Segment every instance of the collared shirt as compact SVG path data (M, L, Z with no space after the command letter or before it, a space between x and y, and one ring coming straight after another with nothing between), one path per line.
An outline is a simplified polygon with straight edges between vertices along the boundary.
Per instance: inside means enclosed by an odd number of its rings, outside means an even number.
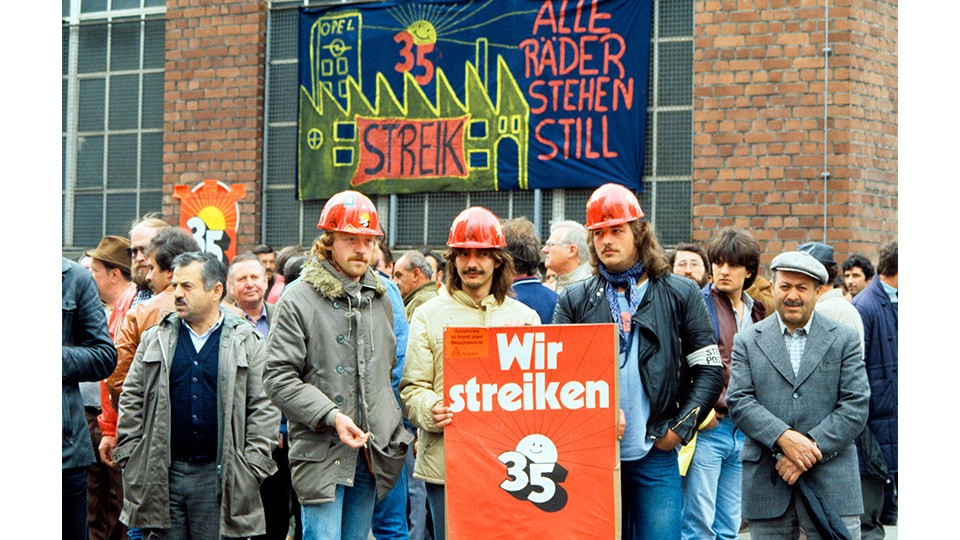
M268 336L269 328L267 317L266 302L262 304L260 315L255 322L245 311L244 314L244 318L252 323L261 336L265 338Z
M131 304L131 308L139 304L152 298L153 297L153 293L149 288L141 290L138 290Z
M741 317L740 313L738 313L736 309L733 310L738 332L746 329L753 325L752 313L755 300L744 292L742 290L741 295L741 299L744 305L743 312L745 316Z
M199 352L202 348L213 332L217 330L221 325L224 319L224 315L221 309L219 319L209 330L202 335L197 335L189 324L184 321L184 325L186 326L192 341L195 351Z
M792 367L795 375L798 373L805 346L815 313L811 315L807 322L802 328L798 328L795 332L791 332L782 319L779 312L777 312L777 320L785 339L785 344L789 354Z
M884 291L887 295L889 299L892 303L898 303L898 288L895 288L885 283L881 279L880 283Z

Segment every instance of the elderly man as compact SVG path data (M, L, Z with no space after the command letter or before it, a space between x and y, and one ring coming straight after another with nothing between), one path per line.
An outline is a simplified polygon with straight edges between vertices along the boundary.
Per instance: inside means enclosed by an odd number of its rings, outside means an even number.
M243 312L244 316L265 338L268 334L270 320L275 309L274 305L265 302L267 286L266 272L264 267L257 256L250 253L237 255L229 266L227 282L228 291L236 306Z
M410 251L399 257L394 266L392 280L398 287L403 298L406 319L410 321L416 308L438 295L436 283L433 279L433 268L429 258L417 251Z
M555 324L616 323L619 329L620 354L613 360L619 372L621 423L625 424L620 436L622 511L626 538L680 538L682 500L677 447L690 441L723 389L723 369L709 315L695 282L671 273L669 263L656 238L652 224L640 220L644 215L636 195L618 184L605 184L594 191L587 203L587 228L590 232L590 260L598 275L566 287L560 294L553 320Z
M265 529L258 484L277 469L269 454L276 442L279 411L268 400L262 386L264 342L251 325L219 306L226 290L226 269L214 254L191 252L178 255L172 263L171 292L175 300L176 313L169 314L145 332L123 386L119 407L118 442L114 457L124 470L124 506L122 520L130 526L141 528L144 537L208 539L262 534Z
M447 244L449 248L444 257L449 269L446 289L437 296L417 309L411 322L405 369L400 384L400 396L406 416L419 430L419 444L414 476L426 482L428 504L432 516L435 538L445 538L445 471L443 429L453 421L452 409L443 405L443 330L449 326L498 326L512 324L540 324L537 312L507 296L513 282L514 270L512 258L505 249L506 242L499 219L484 207L471 207L460 213L453 221Z
M587 230L579 222L567 220L554 223L551 227L551 233L548 239L544 244L542 250L545 255L544 263L547 270L553 272L556 276L554 283L554 290L558 293L571 283L585 279L592 275L592 269L589 262L587 247Z
M288 418L292 480L300 502L304 538L365 540L370 530L375 500L388 494L401 474L407 447L414 437L403 427L402 418L391 383L391 371L396 360L396 341L393 326L393 309L385 286L371 266L378 237L382 234L375 205L364 194L345 190L331 197L324 207L317 227L326 231L313 243L312 258L304 267L301 278L287 286L278 305L268 340L264 384L269 395Z
M767 318L735 336L727 401L732 419L747 437L741 456L743 463L743 517L749 521L752 539L797 538L802 530L809 536L819 537L814 522L793 486L800 478L840 515L852 538L860 538L860 515L863 510L855 439L866 423L870 393L857 332L815 311L817 288L829 279L824 266L808 253L795 251L780 254L771 262L776 316Z

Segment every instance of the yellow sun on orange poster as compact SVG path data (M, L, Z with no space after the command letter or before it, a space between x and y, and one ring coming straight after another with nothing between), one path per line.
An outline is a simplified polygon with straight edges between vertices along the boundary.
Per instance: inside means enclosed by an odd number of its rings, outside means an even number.
M446 468L446 537L451 540L538 538L611 540L619 537L619 475L616 433L618 402L617 334L614 324L483 328L448 328L444 335L444 403L454 410L454 422L444 429Z
M242 183L231 186L217 180L207 179L195 186L175 185L173 197L181 201L180 226L190 231L200 247L201 251L213 253L219 257L224 264L228 264L236 254L237 234L239 206L237 202L245 196L245 187Z

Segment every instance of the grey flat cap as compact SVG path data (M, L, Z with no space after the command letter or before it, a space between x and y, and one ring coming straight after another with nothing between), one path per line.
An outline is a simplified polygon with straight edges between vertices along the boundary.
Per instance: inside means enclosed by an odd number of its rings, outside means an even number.
M783 252L774 258L770 267L773 272L779 270L796 272L808 275L823 284L828 281L828 275L824 265L808 253L800 251Z
M834 250L831 245L819 242L809 242L798 246L797 250L801 252L805 252L810 254L824 265L828 269L832 266L836 266L836 262L834 259Z

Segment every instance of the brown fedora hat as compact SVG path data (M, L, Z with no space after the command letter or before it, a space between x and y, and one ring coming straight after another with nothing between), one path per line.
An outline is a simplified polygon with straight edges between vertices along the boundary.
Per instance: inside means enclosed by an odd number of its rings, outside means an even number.
M105 236L101 240L97 248L86 252L86 255L98 260L102 261L123 269L126 273L130 272L131 259L128 251L130 247L130 241L125 238L117 236Z

